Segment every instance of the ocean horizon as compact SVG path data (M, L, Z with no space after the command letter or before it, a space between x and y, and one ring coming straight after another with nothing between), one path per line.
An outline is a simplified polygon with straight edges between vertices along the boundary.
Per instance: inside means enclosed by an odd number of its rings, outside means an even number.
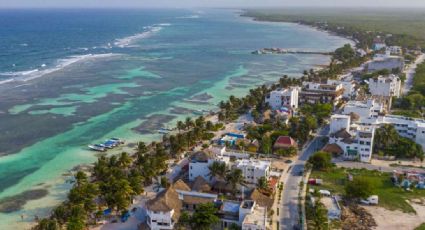
M162 139L158 129L173 127L178 120L197 116L199 112L215 110L219 102L231 96L243 96L254 87L275 82L282 76L300 77L303 71L329 63L330 57L322 55L252 55L251 51L269 47L328 52L352 41L302 25L287 23L259 22L240 16L237 10L217 9L186 10L182 9L67 9L40 9L10 10L0 9L0 117L0 211L0 229L30 227L35 215L44 216L56 205L64 200L71 185L69 172L79 165L88 165L94 162L99 154L89 151L86 145L100 142L111 137L119 137L130 143L141 141L149 142ZM10 206L6 211L1 205L5 198ZM132 151L133 145L123 147L120 151Z

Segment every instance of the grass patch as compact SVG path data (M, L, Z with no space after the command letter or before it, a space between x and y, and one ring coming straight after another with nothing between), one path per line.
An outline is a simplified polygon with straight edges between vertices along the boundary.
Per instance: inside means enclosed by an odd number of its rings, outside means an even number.
M414 45L418 44L425 48L425 11L422 9L365 9L361 8L343 9L326 8L320 9L314 8L292 8L290 9L263 9L249 10L245 15L254 17L259 20L293 22L301 21L314 22L318 21L340 26L357 30L377 32L378 31L387 33L400 35L395 42L405 45Z
M425 223L422 223L422 224L415 228L415 230L425 230Z
M311 186L312 188L319 189L325 189L337 194L344 195L344 187L348 180L347 178L348 172L354 176L361 176L369 178L375 184L375 194L379 196L379 206L383 207L390 210L400 210L407 213L416 213L412 206L405 200L416 198L425 197L425 190L413 189L413 191L405 191L401 188L393 186L390 179L391 175L390 173L384 173L376 171L371 171L364 169L355 169L335 168L327 172L317 171L313 171L310 177L313 178L319 178L323 179L323 185L317 186Z

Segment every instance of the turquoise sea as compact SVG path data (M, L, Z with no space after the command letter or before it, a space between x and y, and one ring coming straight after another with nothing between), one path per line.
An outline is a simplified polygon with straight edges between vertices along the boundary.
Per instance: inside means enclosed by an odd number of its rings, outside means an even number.
M317 67L329 63L329 57L320 55L252 55L253 50L270 47L316 51L331 51L351 41L296 24L256 22L239 16L239 12L232 10L41 10L0 10L0 211L0 229L27 229L35 215L43 216L64 199L70 186L68 172L78 165L89 164L96 160L97 154L87 150L87 144L98 142L114 135L130 142L159 140L158 127L171 127L180 119L190 116L196 116L196 110L215 110L219 101L227 99L230 95L241 96L247 93L250 88L275 81L284 74L296 77L300 76L303 70ZM11 208L4 209L4 198ZM130 151L132 147L128 146L120 150Z

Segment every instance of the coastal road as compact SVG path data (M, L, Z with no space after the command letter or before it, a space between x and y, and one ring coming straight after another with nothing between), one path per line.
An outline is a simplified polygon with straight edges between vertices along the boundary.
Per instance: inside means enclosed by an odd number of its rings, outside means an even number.
M415 62L411 64L407 70L405 72L406 76L406 80L402 91L403 94L407 94L410 90L412 87L413 83L413 79L414 75L416 72L417 65L423 62L425 58L425 54L421 54L415 61Z
M299 175L299 172L304 170L305 163L311 155L315 152L319 150L323 147L322 137L326 136L329 132L329 125L325 126L325 127L318 131L318 135L303 149L298 159L292 166L287 173L286 181L284 185L283 193L279 215L280 229L286 230L293 229L293 227L298 225L300 217L299 218L298 201L299 185L302 180L302 176Z

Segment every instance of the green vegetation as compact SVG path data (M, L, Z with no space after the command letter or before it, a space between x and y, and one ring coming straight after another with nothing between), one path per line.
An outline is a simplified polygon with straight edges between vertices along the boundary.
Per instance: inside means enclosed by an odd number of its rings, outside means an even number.
M329 153L321 151L315 153L309 158L308 163L311 164L313 169L316 170L325 171L330 170L333 166L332 161L332 157L330 153Z
M323 179L323 184L319 186L314 186L315 189L325 189L338 194L345 194L345 187L348 183L348 175L352 175L354 179L358 177L365 178L374 186L373 193L379 196L379 206L383 207L390 210L400 210L409 213L415 213L415 211L412 207L406 200L417 198L425 196L425 190L415 189L408 191L393 185L390 179L391 175L390 173L384 173L376 171L371 171L364 169L356 169L334 168L327 171L320 171L314 170L310 177L313 178L319 178Z
M186 151L191 151L193 147L204 141L209 141L214 136L213 132L221 129L225 126L219 122L214 124L201 116L195 119L189 118L184 121L179 121L176 125L177 133L164 135L161 142L153 142L148 145L142 142L138 143L136 152L132 154L125 153L108 157L102 155L91 170L91 176L87 177L84 173L78 172L75 176L76 181L68 196L68 200L64 202L55 209L50 217L42 219L34 229L70 229L75 230L84 229L91 225L95 225L97 221L103 218L103 210L108 209L112 210L113 219L126 213L132 199L143 192L143 187L154 183L154 178L158 175L164 175L167 169L166 160L179 156ZM279 79L279 82L268 87L264 85L251 90L247 96L242 98L230 97L228 101L220 103L220 110L217 114L219 121L226 122L233 121L243 114L250 113L260 125L247 128L249 138L257 139L261 150L265 153L272 153L272 147L276 137L282 134L286 134L296 138L301 145L307 141L311 132L317 128L332 111L332 106L328 104L305 105L301 110L299 117L291 118L289 126L275 118L265 119L264 114L269 108L264 99L267 93L278 88L293 86L300 86L303 81L315 78L327 78L333 76L352 64L350 48L346 46L337 52L338 57L345 60L337 65L333 61L328 68L317 73L311 70L308 76L296 79L285 76ZM235 193L238 185L243 184L244 178L241 171L236 169L230 171L224 170L222 165L215 165L213 171L212 176L224 178L232 186ZM212 225L215 221L213 215L204 220L191 218L191 223L201 223L196 227L202 229L209 225L201 221L209 221ZM160 181L155 182L157 186L168 187L169 185L163 176ZM204 211L208 211L210 207L202 207L196 217L202 217ZM294 154L292 150L288 154Z
M424 157L424 153L422 147L418 144L411 140L407 138L401 137L397 132L393 125L385 124L385 125L377 129L375 133L375 138L373 150L375 154L386 156L395 156L396 158L400 158L404 159L409 158L409 159L414 158L418 158L422 161Z
M395 10L389 9L298 9L265 9L263 10L249 10L243 15L253 17L258 20L265 21L297 22L309 25L317 26L337 33L345 36L352 37L359 41L361 47L370 46L374 37L378 35L385 36L386 40L389 45L400 45L404 47L414 48L418 45L425 49L425 11L418 9L399 9ZM392 36L386 36L388 34Z
M321 230L325 230L329 229L328 217L328 213L326 208L320 200L320 194L316 194L315 199L316 199L314 203L308 202L306 206L306 210L307 228L310 229Z
M345 193L346 197L354 199L366 199L370 196L373 195L374 189L374 185L372 180L371 180L367 177L355 177L352 181L348 181L345 186Z
M422 224L415 228L415 230L425 230L425 223L422 223Z
M202 204L198 205L195 211L190 219L191 224L193 229L208 230L212 229L212 226L216 224L220 221L219 217L216 214L217 210L213 203L205 203L207 204Z
M423 109L425 106L425 62L417 66L416 72L413 79L413 86L407 95L395 100L393 108L395 110L394 114L404 115L409 117L424 118L424 113Z

